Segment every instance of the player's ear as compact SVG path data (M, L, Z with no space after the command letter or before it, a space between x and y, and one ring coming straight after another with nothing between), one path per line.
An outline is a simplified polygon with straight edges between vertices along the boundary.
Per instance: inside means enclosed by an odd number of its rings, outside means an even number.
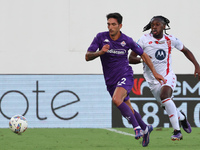
M167 26L163 24L163 31L166 27Z
M122 24L119 24L120 30L122 28Z

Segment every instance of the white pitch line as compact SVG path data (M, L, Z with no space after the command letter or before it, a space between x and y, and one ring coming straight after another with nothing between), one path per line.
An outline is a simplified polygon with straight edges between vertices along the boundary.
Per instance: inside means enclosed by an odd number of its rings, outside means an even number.
M136 135L125 132L114 129L110 128L103 128L109 131L121 134L130 136L134 136Z

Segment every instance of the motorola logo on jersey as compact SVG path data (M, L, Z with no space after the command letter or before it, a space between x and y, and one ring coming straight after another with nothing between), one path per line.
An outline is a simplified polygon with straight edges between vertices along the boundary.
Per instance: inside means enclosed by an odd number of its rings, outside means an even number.
M166 52L164 50L160 49L158 50L157 50L155 54L155 58L159 59L157 60L161 60L165 59L166 55Z

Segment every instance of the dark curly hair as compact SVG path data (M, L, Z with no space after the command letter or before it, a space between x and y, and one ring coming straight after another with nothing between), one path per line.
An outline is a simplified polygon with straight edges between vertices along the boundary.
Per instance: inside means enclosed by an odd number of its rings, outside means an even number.
M171 29L170 28L169 23L170 23L169 19L165 18L167 17L159 16L154 16L147 25L143 28L143 32L148 30L151 29L151 25L152 21L156 18L159 18L163 24L167 26L168 28L163 29L165 30L165 34L167 34L166 31L167 30Z

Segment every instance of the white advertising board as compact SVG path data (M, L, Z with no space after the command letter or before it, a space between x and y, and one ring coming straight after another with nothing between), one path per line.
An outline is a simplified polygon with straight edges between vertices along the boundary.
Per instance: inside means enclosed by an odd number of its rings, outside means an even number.
M111 127L111 98L106 89L104 80L103 75L0 75L0 116L1 120L0 125L1 128L7 128L9 120L13 115L19 114L23 115L27 118L28 122L28 126L31 128L53 128L57 127L64 128L98 128Z

